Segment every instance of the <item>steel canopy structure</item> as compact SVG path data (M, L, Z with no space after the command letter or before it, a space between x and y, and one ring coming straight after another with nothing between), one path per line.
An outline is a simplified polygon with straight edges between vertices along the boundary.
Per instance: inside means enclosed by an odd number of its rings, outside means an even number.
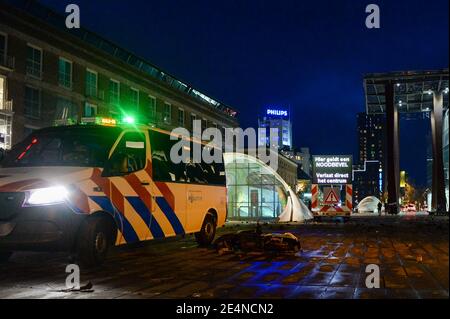
M386 93L385 84L388 82L394 84L394 102L398 107L398 111L402 113L427 112L431 111L433 106L433 92L439 92L448 90L449 84L449 69L442 69L444 70L416 72L418 71L367 74L364 78L364 86L366 98L366 114L382 114L386 113ZM444 97L444 108L448 108L448 93Z
M386 144L387 148L387 184L389 212L395 214L399 212L399 113L406 113L430 112L433 156L432 210L439 212L446 212L445 183L443 157L443 124L444 112L449 106L448 100L449 86L449 68L435 71L415 71L368 74L364 77L364 87L366 99L366 114L386 114L387 134Z

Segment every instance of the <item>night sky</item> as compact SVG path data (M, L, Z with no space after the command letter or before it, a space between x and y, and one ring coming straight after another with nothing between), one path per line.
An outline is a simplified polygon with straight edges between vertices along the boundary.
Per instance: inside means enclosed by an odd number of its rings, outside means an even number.
M77 3L81 10L81 24L139 55L204 92L234 107L240 112L239 119L242 127L257 126L256 110L268 106L290 107L293 111L294 146L308 146L313 154L356 154L356 112L364 112L364 96L362 80L364 73L448 68L449 55L449 0L404 1L356 0L338 1L334 0L294 1L230 0L216 1L208 0L184 1L162 0L158 1L80 0L40 0L47 5L63 13L66 4ZM424 184L426 176L425 157L427 140L425 136L430 124L424 121L401 121L401 165L418 184ZM365 7L371 3L379 4L381 11L381 29L367 29Z

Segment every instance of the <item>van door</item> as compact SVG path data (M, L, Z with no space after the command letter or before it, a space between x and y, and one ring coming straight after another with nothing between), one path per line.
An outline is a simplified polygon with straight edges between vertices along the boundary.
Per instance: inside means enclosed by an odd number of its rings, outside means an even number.
M195 163L193 154L192 153L190 159L185 168L187 183L186 196L187 218L187 228L189 232L198 232L201 228L205 215L208 209L207 204L215 200L212 198L207 199L208 193L208 173L204 163ZM191 142L191 153L197 149L199 150L203 150L203 146L198 147L194 147L195 142Z
M177 162L171 159L171 149L179 140L175 139L171 140L170 135L156 130L149 130L150 145L151 151L152 174L153 182L157 189L158 196L155 197L156 209L154 216L166 236L180 235L186 233L186 180L184 162Z
M106 174L110 177L111 185L111 200L113 205L122 213L123 225L123 236L126 242L135 242L152 238L150 233L149 224L152 215L151 208L151 195L147 192L143 192L146 182L141 180L138 176L140 172L144 170L147 164L146 155L147 144L146 133L138 131L124 132L120 140L114 149L110 157L106 169Z

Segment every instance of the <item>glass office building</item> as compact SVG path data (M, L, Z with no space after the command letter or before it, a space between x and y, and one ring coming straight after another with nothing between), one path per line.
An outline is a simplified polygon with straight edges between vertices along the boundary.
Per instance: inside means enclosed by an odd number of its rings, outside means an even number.
M264 116L258 119L259 127L261 129L265 129L267 134L263 137L260 137L258 142L260 146L269 145L275 146L279 149L283 149L285 148L292 149L293 144L292 139L292 124L290 115L290 111L286 110L278 109L272 109L270 108L265 110ZM270 141L269 139L270 135L270 129L278 129L278 136Z
M228 153L224 154L227 183L228 205L228 219L232 220L253 219L272 219L276 218L282 214L286 208L288 201L289 191L279 175L274 173L272 169L257 159L253 157L238 153Z

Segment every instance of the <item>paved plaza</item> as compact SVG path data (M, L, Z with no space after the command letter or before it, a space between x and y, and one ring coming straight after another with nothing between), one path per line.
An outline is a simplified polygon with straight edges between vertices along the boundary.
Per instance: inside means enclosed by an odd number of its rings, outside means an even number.
M411 216L407 217L354 217L347 223L326 222L284 226L268 224L263 227L264 232L291 232L300 235L303 251L297 255L289 254L272 255L257 253L219 255L214 249L198 248L192 236L153 242L137 247L115 249L104 265L97 269L81 269L82 284L90 281L93 285L92 292L61 292L65 287L66 274L65 267L70 263L67 255L43 253L17 253L8 263L0 265L0 298L346 298L449 298L449 238L448 217ZM366 267L369 263L379 265L381 278L379 289L366 289ZM219 231L219 235L225 233L253 227L249 224L230 224Z

